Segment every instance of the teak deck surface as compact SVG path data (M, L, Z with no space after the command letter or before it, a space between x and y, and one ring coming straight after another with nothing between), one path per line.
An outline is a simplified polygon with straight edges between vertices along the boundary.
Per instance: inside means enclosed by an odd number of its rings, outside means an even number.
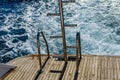
M55 59L57 58L53 58L51 57L47 62L43 69L41 74L39 75L38 80L120 80L120 57L110 56L97 56L89 55L86 55L82 56L82 59L80 63L79 68L78 74L75 74L76 64L76 62L71 60L71 61L69 60L67 65L64 64L64 61L60 60ZM37 72L39 69L39 65L37 56L27 56L25 57L21 57L13 60L8 63L9 64L16 66L17 66L17 68L9 73L10 74L5 75L3 79L0 80L34 80L35 76L36 76ZM47 56L42 56L42 64L45 61L46 57ZM65 73L63 74L62 75L62 70Z

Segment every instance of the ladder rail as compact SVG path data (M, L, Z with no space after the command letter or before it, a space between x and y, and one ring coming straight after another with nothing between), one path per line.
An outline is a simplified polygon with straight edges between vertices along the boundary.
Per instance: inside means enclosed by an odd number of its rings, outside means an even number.
M40 38L40 32L41 34L45 42L47 51L48 59L50 58L50 54L48 45L47 41L43 32L41 32L43 31L39 32L37 34L37 42L38 54L39 60L40 70L42 70L42 64L41 60L42 62L41 58L41 54L40 45L41 47L40 43L40 39L39 36Z
M66 43L65 30L64 26L64 22L63 9L62 5L63 6L62 0L59 0L59 6L60 18L61 23L62 35L63 39L62 37L63 41L63 45L64 55L65 63L67 63L67 56Z
M41 33L45 42L47 51L48 57L50 57L50 53L47 41L43 32L41 30Z

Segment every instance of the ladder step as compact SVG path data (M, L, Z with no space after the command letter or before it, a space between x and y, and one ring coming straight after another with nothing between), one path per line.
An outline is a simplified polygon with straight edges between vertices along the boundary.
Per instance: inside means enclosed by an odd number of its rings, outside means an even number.
M56 58L58 60L64 60L64 56L53 56L53 58Z
M62 38L62 36L50 36L50 38Z
M48 13L47 16L60 16L60 13Z
M53 58L57 58L55 59L59 61L60 59L60 61L63 60L64 60L64 56L53 56ZM67 56L67 58L70 62L72 59L72 61L76 60L76 56Z
M76 27L78 25L76 24L66 24L63 26L68 27Z
M75 2L75 0L72 0L68 1L61 1L64 3L71 3Z
M76 46L65 46L68 48L76 48Z

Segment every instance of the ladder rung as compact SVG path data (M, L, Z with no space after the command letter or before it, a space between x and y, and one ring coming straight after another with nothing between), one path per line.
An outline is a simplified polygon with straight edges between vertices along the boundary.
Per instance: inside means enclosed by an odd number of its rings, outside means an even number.
M48 13L47 16L60 16L60 13Z
M61 1L64 3L71 3L75 2L75 0L72 0L68 1Z
M67 27L76 27L78 25L76 24L67 24L63 26Z
M62 38L62 36L50 36L50 38Z
M65 46L68 48L76 48L76 46Z

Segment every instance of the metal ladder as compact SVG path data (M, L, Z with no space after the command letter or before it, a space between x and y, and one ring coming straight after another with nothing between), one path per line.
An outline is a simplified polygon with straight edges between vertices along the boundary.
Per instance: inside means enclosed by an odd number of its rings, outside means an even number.
M81 45L80 36L80 32L77 32L76 37L76 45L74 46L67 46L66 43L65 28L66 27L74 27L78 25L76 24L65 24L64 22L63 7L63 3L72 3L76 1L74 0L66 1L58 0L59 2L59 13L48 13L47 16L60 16L61 28L62 34L59 36L50 36L50 38L62 38L63 49L64 53L63 57L65 62L65 64L63 68L63 71L60 78L61 79L63 75L66 68L66 66L68 62L67 48L76 48L76 58L75 56L76 62L76 76L78 74L79 66L80 62L82 58ZM40 41L39 43L40 39L39 40L40 33L38 32L37 36L37 40L38 54L40 69L39 71L38 69L38 73L36 77L35 76L35 80L37 80L37 79L39 75L42 71L43 68L50 57L49 51L48 44L45 37L43 32L41 32L42 37L43 35L44 42L45 40L48 56L48 57L44 64L42 66L41 58L40 45Z
M63 3L72 3L76 1L74 0L66 1L58 0L59 2L59 13L48 13L47 16L60 16L61 27L62 35L60 36L52 36L49 38L62 38L63 49L64 53L64 59L66 64L68 62L67 55L67 48L76 48L76 46L67 46L66 43L65 28L66 27L74 27L78 25L76 24L65 24L64 21L63 8Z

